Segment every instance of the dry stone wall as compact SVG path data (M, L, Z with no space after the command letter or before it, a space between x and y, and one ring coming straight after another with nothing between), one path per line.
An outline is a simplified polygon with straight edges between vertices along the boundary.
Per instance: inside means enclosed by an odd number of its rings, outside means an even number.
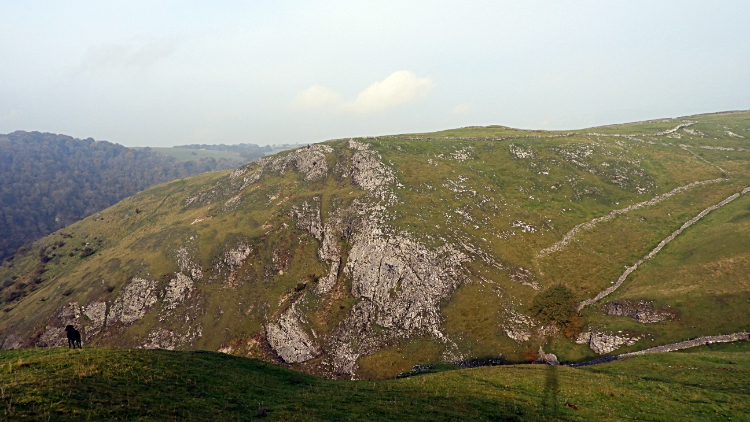
M750 333L746 332L740 332L726 335L705 336L681 342L664 345L638 351L626 353L618 355L605 357L578 364L572 364L567 366L574 367L578 367L599 364L634 356L658 353L663 353L715 343L731 342L744 340L745 341L750 341Z
M597 224L611 220L618 216L634 210L649 206L654 205L672 196L698 186L722 181L726 179L719 178L710 180L698 181L676 188L669 192L656 196L650 200L631 205L622 209L614 210L607 214L576 226L567 233L564 238L553 245L537 253L536 257L540 257L551 253L559 251L567 245L574 239L576 235L582 231L594 228Z
M674 239L686 229L712 211L721 207L729 203L750 191L750 186L739 192L732 195L715 205L709 207L702 211L697 215L686 222L679 228L662 241L652 250L645 256L639 260L633 265L627 268L613 285L596 295L596 297L582 301L578 307L578 311L598 301L616 290L624 282L628 275L635 271L640 265L654 257L663 247Z

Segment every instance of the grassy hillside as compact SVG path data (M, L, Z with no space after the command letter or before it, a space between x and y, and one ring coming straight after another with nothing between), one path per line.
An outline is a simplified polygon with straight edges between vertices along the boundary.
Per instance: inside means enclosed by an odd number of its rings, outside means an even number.
M0 414L2 420L270 420L331 421L336 420L409 421L478 420L537 421L542 420L595 421L634 420L683 421L750 420L750 342L742 342L698 348L671 354L643 356L606 364L578 369L540 365L500 366L452 370L387 381L333 381L310 376L256 360L209 352L180 352L106 349L60 350L21 350L0 352L0 382L3 404Z
M485 357L520 363L542 346L564 362L577 362L604 355L633 351L701 336L750 331L748 264L750 196L750 111L643 122L566 132L516 130L499 126L465 128L435 133L331 141L270 156L231 172L207 174L159 185L42 239L0 269L2 348L64 344L64 325L81 327L87 344L102 346L215 350L276 363L330 378L380 379L392 377L424 362L457 362ZM566 301L543 296L560 284L570 293ZM561 312L540 313L538 303Z

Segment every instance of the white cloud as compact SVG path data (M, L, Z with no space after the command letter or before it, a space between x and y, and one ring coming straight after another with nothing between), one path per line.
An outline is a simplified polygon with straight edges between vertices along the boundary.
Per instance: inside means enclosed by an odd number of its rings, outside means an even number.
M340 95L325 87L318 85L314 85L300 92L292 101L291 106L298 109L308 110L324 108L328 106L335 106L341 102L341 97Z
M298 93L291 103L292 107L306 110L330 108L343 112L362 114L374 113L394 108L398 106L412 102L424 97L432 90L434 84L430 78L419 78L413 73L409 71L396 71L383 80L372 84L359 94L355 100L346 102L342 101L341 95L325 87L318 85L312 86Z
M434 84L430 78L418 78L413 72L402 70L393 73L382 81L373 83L358 95L354 101L342 105L341 110L364 114L382 111L415 101L423 97L432 90Z
M462 103L464 104L460 104L453 108L452 112L455 114L466 114L470 112L473 108L471 104L467 103Z

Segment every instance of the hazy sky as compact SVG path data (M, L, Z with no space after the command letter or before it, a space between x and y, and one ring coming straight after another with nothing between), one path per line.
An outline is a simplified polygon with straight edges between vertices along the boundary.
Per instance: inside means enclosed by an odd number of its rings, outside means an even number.
M750 1L606 1L322 1L308 2L286 1L31 1L0 1L0 134L18 130L53 132L135 146L169 146L187 143L305 143L349 136L428 131L472 125L498 124L524 128L564 129L733 109L750 109Z

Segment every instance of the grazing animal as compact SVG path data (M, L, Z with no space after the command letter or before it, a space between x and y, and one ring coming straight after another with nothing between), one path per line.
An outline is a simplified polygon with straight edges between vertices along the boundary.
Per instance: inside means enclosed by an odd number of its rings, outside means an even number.
M69 348L72 346L73 349L75 349L77 344L79 349L82 348L81 343L81 336L80 332L75 329L72 325L67 325L65 329L67 333Z

